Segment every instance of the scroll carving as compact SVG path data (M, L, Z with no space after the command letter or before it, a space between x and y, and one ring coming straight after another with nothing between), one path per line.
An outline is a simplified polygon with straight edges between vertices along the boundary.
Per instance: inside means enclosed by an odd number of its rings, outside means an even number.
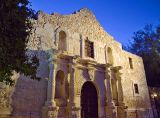
M88 69L89 79L93 81L95 77L95 70L94 69L90 69L89 71Z

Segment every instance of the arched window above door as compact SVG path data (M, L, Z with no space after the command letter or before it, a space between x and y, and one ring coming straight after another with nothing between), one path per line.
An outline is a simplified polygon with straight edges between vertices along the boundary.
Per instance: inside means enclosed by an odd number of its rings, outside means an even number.
M66 38L67 36L65 32L64 31L60 31L59 34L59 39L58 46L58 50L65 51L68 49L65 47L67 47L66 42Z

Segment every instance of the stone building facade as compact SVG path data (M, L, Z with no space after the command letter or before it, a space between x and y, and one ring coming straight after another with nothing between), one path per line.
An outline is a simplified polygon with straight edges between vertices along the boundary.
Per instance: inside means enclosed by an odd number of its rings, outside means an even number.
M40 61L40 65L37 71L37 76L42 78L40 81L32 80L22 75L15 74L12 78L16 81L15 85L11 87L1 84L0 91L0 118L152 118L152 113L144 69L142 58L132 54L122 49L122 45L106 32L103 29L98 22L93 14L88 9L84 8L69 15L63 15L55 13L50 15L40 12L37 20L32 21L34 25L28 46L28 54L31 56L36 54Z

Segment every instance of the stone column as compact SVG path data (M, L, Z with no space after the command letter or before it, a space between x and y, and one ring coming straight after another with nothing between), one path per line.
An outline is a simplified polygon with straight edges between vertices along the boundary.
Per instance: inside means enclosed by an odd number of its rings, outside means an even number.
M122 77L122 73L120 72L122 68L121 66L117 66L116 69L116 77L117 81L118 95L118 99L117 114L117 118L127 118L127 108L124 103L123 93L122 82L121 83Z
M122 77L122 73L119 71L123 68L120 66L119 65L116 69L117 72L116 73L117 84L118 92L118 104L119 106L124 105L123 100L123 91L121 79Z
M114 111L115 107L112 96L112 92L111 79L111 74L110 65L107 65L106 68L105 76L106 82L106 99L107 97L106 104L106 118L115 118L115 112Z
M47 99L46 104L47 106L51 106L55 107L56 105L54 100L55 96L55 90L56 80L55 82L56 78L56 67L57 69L56 59L54 58L55 59L50 59L49 62L49 71L50 69L49 75L48 84L47 95Z
M119 74L118 76L120 77L117 78L118 84L118 104L120 105L124 104L123 101L123 91L122 87L121 78Z
M70 99L69 100L71 105L74 106L75 106L75 99L74 88L74 84L75 74L76 70L74 60L71 60L71 64L70 62L69 67L70 79L69 92L69 97Z
M113 66L111 69L112 77L111 82L112 80L112 90L113 100L116 107L118 103L118 95L117 82L116 74L116 70Z
M50 54L49 52L49 57L48 61L49 65L49 76L48 81L47 96L47 102L46 100L45 105L42 110L42 118L57 118L58 108L56 106L55 99L54 101L55 95L55 90L56 80L55 82L56 78L57 62L57 52L56 54L54 50L51 50Z
M117 85L117 81L114 77L114 79L112 79L112 91L113 99L115 106L118 104L118 98Z
M80 118L80 107L76 106L76 102L75 87L75 78L77 69L76 66L76 58L73 57L70 61L69 66L70 79L69 92L69 118Z
M80 36L80 42L81 40L80 45L80 54L82 59L85 58L85 41L83 36L81 34Z

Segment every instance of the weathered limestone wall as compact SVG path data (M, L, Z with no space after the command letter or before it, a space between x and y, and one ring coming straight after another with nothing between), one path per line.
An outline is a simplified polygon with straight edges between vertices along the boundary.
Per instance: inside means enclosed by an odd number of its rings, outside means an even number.
M93 79L92 83L97 87L96 90L97 88L97 93L98 97L99 107L98 112L99 110L99 115L100 117L104 117L105 115L105 108L104 108L106 100L106 92L105 85L104 80L105 82L104 73L105 72L96 71L95 74L95 78L91 78ZM83 85L86 81L90 81L91 80L86 69L78 69L77 74L76 72L75 83L75 93L77 96L75 101L76 101L77 106L80 106L80 100L81 90Z
M76 55L80 55L80 43L82 39L84 40L87 38L92 41L94 42L95 54L95 60L100 63L105 63L105 53L104 49L106 44L115 47L121 47L121 44L120 44L113 39L110 35L105 32L98 22L93 14L87 9L83 9L74 14L68 15L53 14L53 15L44 14L43 12L40 12L39 16L37 20L38 21L34 21L33 20L35 29L33 29L33 35L29 38L31 39L29 44L29 48L35 50L39 48L43 48L43 50L48 50L52 48L58 48L57 46L58 38L58 34L61 30L65 31L65 32L67 36L67 49L69 54ZM40 46L42 47L37 47Z
M12 99L12 105L13 109L12 114L14 116L30 116L30 112L32 117L40 117L41 114L40 114L42 106L44 105L44 102L46 98L46 80L41 80L40 82L32 80L28 79L30 78L21 77L17 81L17 82L15 86L15 91L13 92Z
M124 98L127 104L129 112L130 111L132 112L130 113L129 113L129 117L133 117L133 114L143 117L152 117L150 100L148 91L148 87L147 86L145 74L143 62L142 58L139 57L130 53L123 51L125 60L121 61L123 62L123 68L124 66L123 73L124 71L123 79L122 83L123 81L124 94ZM137 94L135 93L134 84L138 84L139 94ZM132 58L133 65L133 69L132 70L129 66L129 58ZM143 113L140 113L141 112Z
M40 118L41 116L41 111L43 106L46 99L47 86L48 72L48 65L44 59L45 59L45 57L43 53L41 53L41 56L38 56L40 60L40 64L39 68L36 74L42 78L40 81L34 80L32 80L28 77L26 77L22 75L16 74L12 77L15 81L15 85L11 87L7 86L3 84L1 85L0 92L1 96L0 97L0 118L9 118L29 118L31 117L36 118Z
M121 66L124 68L121 70L122 74L122 85L124 97L124 102L128 107L128 112L129 118L143 117L144 118L153 118L149 114L151 108L150 103L146 81L144 69L143 62L141 58L137 56L122 50L121 44L115 41L113 37L106 33L100 25L93 14L87 9L83 9L70 15L66 15L54 14L50 15L40 12L37 20L33 20L34 27L32 31L32 35L29 37L30 41L28 44L29 54L35 54L39 57L40 61L40 66L36 74L43 79L39 82L34 80L27 79L27 78L23 76L17 77L18 78L14 87L5 91L9 91L7 98L5 95L0 94L2 96L0 100L3 101L2 97L3 98L7 99L11 99L7 106L8 112L12 114L14 118L19 116L30 117L30 111L34 118L38 118L41 117L41 110L45 103L47 95L47 83L49 76L49 70L48 63L49 55L52 49L58 49L59 33L60 31L64 31L66 34L66 44L67 50L65 54L72 56L76 55L83 59L86 59L94 61L99 64L104 64L108 63L109 58L107 50L109 47L112 51L112 67ZM104 107L106 103L105 75L104 71L97 71L94 78L93 82L97 87L99 98L99 111L100 117L105 117L105 112ZM74 85L77 96L80 96L81 88L84 82L89 79L86 70L78 69L75 79ZM94 59L89 58L84 56L84 42L87 38L94 43ZM68 72L68 67L67 62L63 60L58 60L57 64L58 66L56 71L61 70L64 72L66 81L69 81ZM138 84L139 94L135 94L133 85L134 83ZM132 58L133 64L133 69L130 69L129 64L129 57ZM3 106L2 103L4 102L0 102L0 114L8 114L2 111ZM76 105L80 106L80 97L76 97ZM3 87L0 90L2 94L4 89L8 89ZM66 93L66 99L68 93L64 90Z

